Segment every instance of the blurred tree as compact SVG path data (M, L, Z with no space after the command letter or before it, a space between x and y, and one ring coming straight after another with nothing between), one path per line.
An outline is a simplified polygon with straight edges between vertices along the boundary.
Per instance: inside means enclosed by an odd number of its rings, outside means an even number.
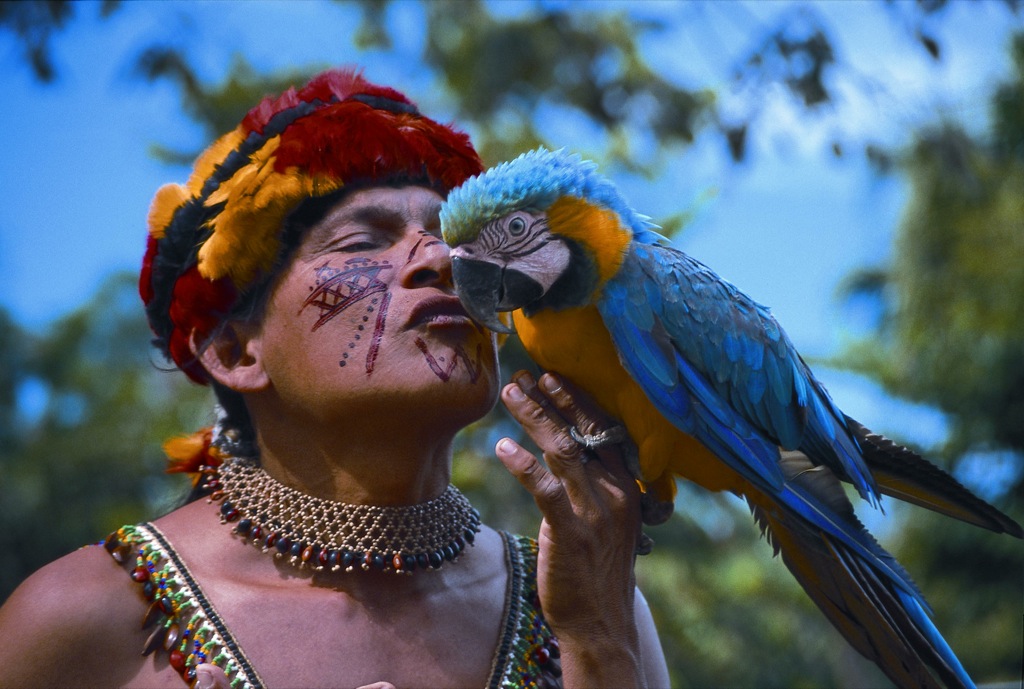
M748 142L767 92L780 87L810 116L833 106L832 75L846 65L829 26L811 5L781 5L772 21L757 20L739 3L679 4L738 22L748 44L731 56L729 73L713 86L677 82L644 55L644 39L666 29L668 21L625 9L609 14L602 5L549 2L502 4L464 0L417 3L424 16L422 60L445 90L457 122L473 131L485 161L497 162L544 141L542 116L577 116L599 133L587 155L626 169L654 175L665 159L701 135L718 136L733 162L749 160ZM123 523L151 517L173 503L184 484L161 474L160 440L209 422L209 395L177 374L163 374L149 359L148 334L130 275L110 281L92 301L37 337L0 314L0 359L13 365L0 370L0 464L6 490L0 505L0 600L33 569ZM1022 87L1010 84L997 94L996 143L982 147L951 126L924 134L903 167L915 182L915 199L891 269L861 276L888 305L876 338L850 351L847 366L878 375L895 393L963 410L961 447L1014 447L981 430L994 424L1012 436L1011 404L1020 404L1019 337L1020 247L1021 140ZM842 641L762 543L742 502L682 485L674 522L655 530L656 552L638 563L638 575L659 624L675 686L881 687L886 681ZM916 575L937 610L938 621L978 679L1009 679L1018 636L997 606L1014 592L1002 575L1019 557L1019 545L917 515L894 549ZM138 73L147 79L169 79L181 90L183 109L212 137L232 128L259 96L302 81L322 66L301 66L288 74L259 75L241 55L217 84L199 79L189 53L155 44L137 56ZM499 409L460 437L454 476L494 526L530 533L538 520L528 498L492 455L495 440L518 430ZM14 32L38 78L51 81L56 73L49 41L79 10L76 2L0 2L0 29ZM895 25L906 27L909 45L940 61L944 50L924 22L943 13L944 1L886 2ZM361 0L357 48L380 51L393 49L389 13L402 2ZM835 141L835 155L859 148L881 168L893 165L893 155L869 142ZM530 365L514 339L502 351L504 373ZM934 337L936 322L957 324L950 350ZM164 160L179 162L196 153L154 148ZM745 93L741 107L723 105L726 91ZM35 396L38 413L26 417L21 399Z
M848 67L834 45L834 30L810 2L779 3L775 16L765 21L740 3L693 2L676 4L674 12L647 12L620 8L611 13L601 3L569 5L563 2L492 3L481 0L418 1L425 16L422 62L438 74L458 108L458 121L476 127L479 147L486 162L503 160L543 141L536 114L547 107L587 117L607 139L604 149L588 153L635 170L653 174L661 157L677 143L689 143L704 129L720 134L733 161L742 162L748 155L746 142L768 92L779 85L811 113L838 106L830 86L832 73ZM185 110L213 135L228 131L259 96L298 82L324 66L312 65L275 75L256 74L240 55L220 85L203 84L186 53L166 45L152 45L137 58L138 73L149 79L168 78L180 87ZM747 43L735 47L716 40L708 48L731 52L727 77L711 86L681 86L647 61L642 48L645 37L663 32L690 10L705 26L717 19L737 27ZM0 29L13 33L36 77L51 82L57 75L50 41L84 4L65 0L0 0ZM907 37L939 62L943 48L927 25L945 10L947 0L918 0L913 3L880 0ZM393 49L388 9L413 4L391 0L355 0L362 18L354 39L357 48L368 51ZM885 153L870 142L836 141L830 147L837 156L861 143L869 159ZM157 147L156 153L170 162L188 160L198 152L177 152ZM97 3L101 17L110 17L122 4L117 0ZM743 105L722 107L726 91L744 93ZM640 139L657 141L654 153L640 153L633 144ZM1013 13L1021 0L1000 0Z
M147 80L167 79L175 83L180 91L184 111L203 126L209 141L234 129L249 110L266 94L282 92L293 85L302 83L325 67L308 67L270 76L257 74L242 56L236 56L226 80L215 86L206 85L199 80L183 54L173 48L154 46L145 50L136 60L137 73ZM154 143L151 150L157 158L171 164L191 164L199 151L174 151Z
M1020 521L1024 520L1024 269L1024 36L1018 33L1011 47L1016 70L1011 81L998 87L992 98L992 131L983 137L970 137L959 123L946 121L921 131L908 151L892 156L911 183L911 198L898 231L890 265L857 272L846 283L846 296L873 300L880 315L874 330L849 346L835 363L878 380L892 395L936 406L948 415L949 437L940 447L928 448L928 455L942 457L972 487ZM1014 539L982 537L974 530L930 514L915 514L899 535L899 550L908 569L928 584L924 587L937 610L938 622L971 671L1010 681L1021 671L1020 620L998 612L1008 605L1020 609L1024 571L1024 548ZM961 619L978 621L968 629L953 622Z
M946 122L919 133L913 146L898 159L911 184L911 199L898 232L890 266L868 270L851 276L845 288L849 295L875 299L881 315L874 333L847 348L839 363L878 379L894 395L935 405L949 415L951 434L942 452L952 461L972 451L1009 450L1024 456L1024 304L1024 134L1024 35L1018 35L1012 46L1017 73L1013 81L1000 87L993 98L993 128L988 140L973 139L956 122ZM1007 491L1019 485L1024 473L1019 471Z
M0 513L0 598L4 598L29 572L79 546L95 541L120 523L136 522L168 510L184 491L182 484L162 475L161 440L207 421L210 414L208 392L154 366L149 343L151 336L140 311L136 275L122 274L111 277L88 303L54 324L45 335L33 339L4 319L0 319L0 353L5 363L0 392L0 461L4 490ZM9 410L2 402L19 392L34 395L32 415Z
M0 30L6 29L12 32L22 48L23 56L37 78L45 82L52 82L57 77L57 69L53 62L50 42L53 34L60 31L72 17L76 10L88 3L75 3L68 0L0 0ZM101 17L110 16L120 5L120 0L104 0L98 4Z
M25 382L25 364L31 345L31 337L15 323L4 309L0 309L0 360L6 364L0 368L0 458L10 455L18 449L21 440L16 432L18 422L19 390Z

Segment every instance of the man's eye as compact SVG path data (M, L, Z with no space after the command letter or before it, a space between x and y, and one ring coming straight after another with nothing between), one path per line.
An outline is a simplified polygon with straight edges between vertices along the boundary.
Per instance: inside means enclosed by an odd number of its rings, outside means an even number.
M341 251L346 252L355 252L374 250L377 246L374 242L366 241L357 242L348 244L341 247Z

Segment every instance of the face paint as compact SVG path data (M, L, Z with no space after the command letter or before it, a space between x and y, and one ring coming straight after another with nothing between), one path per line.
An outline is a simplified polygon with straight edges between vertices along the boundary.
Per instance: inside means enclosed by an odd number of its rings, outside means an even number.
M435 236L425 231L421 230L417 232L421 237L410 251L407 260L407 264L413 260L418 250L423 246L424 248L441 244L443 244L443 241Z
M390 292L384 292L378 312L374 330L371 340L369 351L367 353L365 368L367 376L372 374L381 342L384 330L388 307L390 303L391 296Z
M440 197L430 190L414 188L356 190L324 215L323 220L304 231L301 242L273 286L263 318L263 359L283 402L341 422L371 401L397 413L422 417L441 404L471 420L486 412L494 401L498 381L494 343L489 333L482 335L460 310L452 289L448 248L434 231Z
M415 343L423 354L431 370L444 382L448 382L457 364L461 359L469 374L471 383L476 383L484 366L481 361L482 349L482 344L477 345L475 355L475 361L469 357L462 345L458 345L454 348L452 358L446 362L445 357L435 358L429 350L425 341L417 336ZM443 368L441 364L446 364Z
M382 271L389 270L393 267L386 262L379 263L361 257L346 260L344 269L335 268L327 262L315 269L316 280L314 285L310 287L311 293L299 309L300 314L307 306L316 306L319 310L319 316L310 331L316 330L355 303L372 295L386 292L387 285L378 277Z
M386 261L379 263L363 257L356 257L346 261L344 269L335 268L327 262L315 269L316 281L310 288L311 293L300 307L300 313L308 306L316 306L319 310L318 318L310 330L315 331L357 302L372 296L370 304L366 309L367 315L377 311L374 328L364 366L368 376L372 373L379 350L386 322L387 312L391 297L386 284L379 277L382 272L392 268ZM347 349L354 349L370 317L364 314L352 341L347 344ZM349 352L344 352L338 366L346 367L349 357Z

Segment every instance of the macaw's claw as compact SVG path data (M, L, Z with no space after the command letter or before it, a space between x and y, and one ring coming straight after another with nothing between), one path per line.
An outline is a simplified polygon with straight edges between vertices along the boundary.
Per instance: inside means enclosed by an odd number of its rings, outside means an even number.
M674 511L674 503L671 501L660 501L656 500L651 492L646 492L641 494L641 515L643 523L650 526L655 526L666 522Z

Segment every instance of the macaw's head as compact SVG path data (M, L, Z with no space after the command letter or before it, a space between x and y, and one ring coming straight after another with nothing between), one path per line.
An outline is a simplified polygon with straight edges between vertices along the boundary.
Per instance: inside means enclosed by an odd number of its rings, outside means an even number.
M442 207L440 218L444 241L450 245L455 286L465 308L474 319L496 332L514 332L497 317L499 312L521 309L528 316L544 308L561 309L593 303L605 282L617 272L630 242L642 235L644 239L658 238L645 218L636 214L626 205L611 182L597 174L595 164L567 152L538 149L490 169L453 190Z

